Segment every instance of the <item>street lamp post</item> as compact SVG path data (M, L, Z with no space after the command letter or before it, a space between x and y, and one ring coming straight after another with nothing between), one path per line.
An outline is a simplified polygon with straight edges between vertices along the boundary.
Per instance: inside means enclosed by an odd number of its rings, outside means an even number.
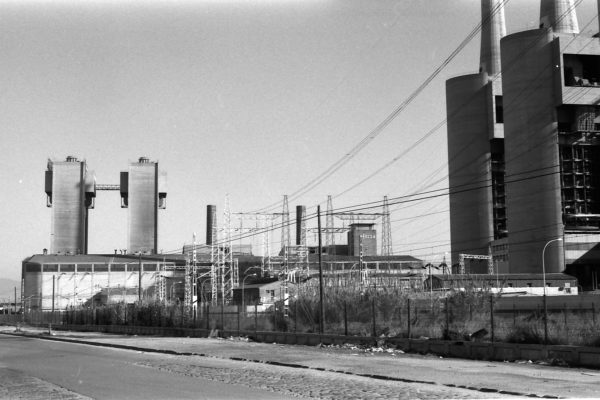
M546 249L550 243L564 240L561 238L556 238L558 239L553 239L547 242L543 248L542 257L543 282L543 295L544 317L544 343L547 344L548 342L548 338L547 309L546 288L545 265L545 253Z

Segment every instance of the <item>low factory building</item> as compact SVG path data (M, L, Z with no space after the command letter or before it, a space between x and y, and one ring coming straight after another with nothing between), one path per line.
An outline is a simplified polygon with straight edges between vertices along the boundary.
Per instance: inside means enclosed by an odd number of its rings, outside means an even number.
M119 302L133 303L141 297L147 299L156 297L159 278L163 278L166 299L183 298L184 288L184 277L186 258L182 255L141 255L114 254L102 255L59 255L38 254L27 258L22 263L23 291L23 303L26 308L46 310L96 305Z

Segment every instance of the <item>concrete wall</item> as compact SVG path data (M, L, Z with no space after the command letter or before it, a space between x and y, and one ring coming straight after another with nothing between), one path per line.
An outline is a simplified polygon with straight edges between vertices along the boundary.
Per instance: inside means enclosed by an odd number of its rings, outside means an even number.
M247 336L258 342L306 345L342 345L347 343L367 345L386 346L393 346L407 352L426 354L434 354L469 359L474 359L504 361L525 360L538 361L553 359L562 360L571 366L578 366L596 368L600 367L600 348L594 347L564 346L549 346L533 344L520 344L489 342L472 342L412 339L404 338L390 338L362 337L338 335L325 335L300 333L253 331L222 330L218 332L218 337ZM139 326L62 325L52 327L58 329L88 331L98 331L119 334L127 334L196 337L207 337L211 334L211 330L205 329L182 328L145 327Z

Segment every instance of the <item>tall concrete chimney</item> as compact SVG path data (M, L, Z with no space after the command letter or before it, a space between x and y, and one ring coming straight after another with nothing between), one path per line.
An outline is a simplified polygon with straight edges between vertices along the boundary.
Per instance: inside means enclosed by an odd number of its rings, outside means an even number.
M303 234L305 226L306 206L298 205L296 208L296 245L305 245L306 239Z
M480 64L480 72L486 72L489 76L493 76L499 74L501 70L500 39L506 35L504 4L504 0L481 0L481 16L482 20L481 37Z
M597 3L597 14L600 14L600 0L598 0ZM600 18L598 18L599 26L599 31L598 35L600 38Z
M552 28L555 33L579 34L579 29L574 2L574 0L541 0L540 15L540 28Z
M206 244L211 245L216 244L217 239L216 237L216 233L213 228L217 222L216 219L216 205L207 205L207 212L206 219L207 217L206 232Z

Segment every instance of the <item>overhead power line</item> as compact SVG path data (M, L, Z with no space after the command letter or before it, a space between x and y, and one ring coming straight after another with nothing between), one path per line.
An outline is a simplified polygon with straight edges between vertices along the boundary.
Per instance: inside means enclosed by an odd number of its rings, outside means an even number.
M326 169L326 170L298 189L289 196L290 200L294 200L320 184L346 164L379 135L399 115L405 110L440 73L467 45L481 30L482 26L490 20L509 0L504 0L495 7L487 18L483 19L463 40L437 68L402 102L382 121L373 129L358 143L343 156ZM262 211L269 210L278 205L280 203L274 203L257 211Z

